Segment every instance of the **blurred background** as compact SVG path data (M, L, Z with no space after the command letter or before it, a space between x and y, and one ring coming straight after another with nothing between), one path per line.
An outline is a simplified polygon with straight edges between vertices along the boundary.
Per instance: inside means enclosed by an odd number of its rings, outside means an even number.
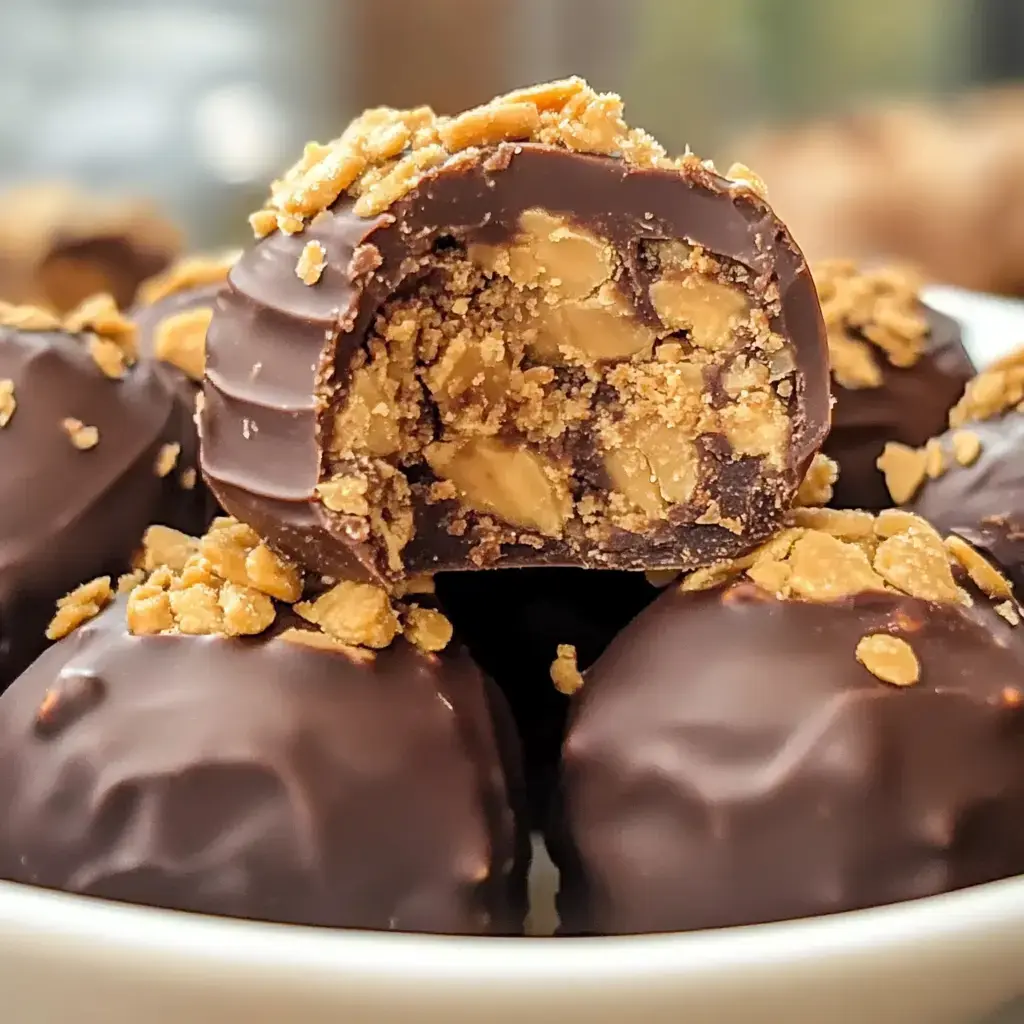
M958 95L1024 78L1024 2L1018 0L432 0L4 0L0 9L0 186L63 178L106 193L152 197L182 226L190 249L243 242L249 235L245 217L262 199L268 179L292 161L308 138L333 138L351 115L368 105L429 103L442 113L456 111L516 85L576 73L625 97L629 121L648 129L674 151L688 145L725 165L738 158L764 174L779 211L810 235L851 182L835 182L813 210L800 209L808 182L830 178L823 166L878 151L873 182L884 179L897 148L931 118L945 118L946 126L925 132L932 149L918 172L923 180L955 162L965 123L983 116L954 102ZM1002 93L997 105L1010 111L993 131L999 137L1024 134L1024 106ZM901 249L900 240L848 241L841 230L810 248ZM826 117L840 117L838 124L814 127L810 149L806 134L756 135L764 125L793 125ZM1024 269L992 284L990 270L968 282L1012 292L1024 283ZM895 103L902 114L895 120L861 115ZM1024 149L1006 178L1019 177L1024 210ZM984 189L987 182L967 177L957 188ZM909 247L927 251L942 243L930 237ZM913 181L899 203L918 202ZM907 105L924 102L933 111L926 115ZM990 175L988 164L970 171L976 177ZM964 275L939 266L938 276Z

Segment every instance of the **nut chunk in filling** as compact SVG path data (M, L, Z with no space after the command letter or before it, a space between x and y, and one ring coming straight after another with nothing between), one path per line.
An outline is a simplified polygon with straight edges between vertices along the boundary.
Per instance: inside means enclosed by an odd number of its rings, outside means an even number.
M768 206L751 171L725 177L692 156L671 159L653 139L623 122L621 101L574 79L513 93L451 119L426 110L369 110L330 146L311 145L252 220L261 242L237 264L208 334L209 362L204 409L204 471L223 506L301 562L338 576L396 579L422 571L536 564L691 569L748 551L777 528L828 429L828 389L824 329L813 285L800 251ZM296 268L315 249L319 274L297 275Z

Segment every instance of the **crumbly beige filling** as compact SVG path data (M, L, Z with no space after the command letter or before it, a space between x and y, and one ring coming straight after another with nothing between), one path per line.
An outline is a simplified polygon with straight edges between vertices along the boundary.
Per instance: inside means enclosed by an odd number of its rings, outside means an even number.
M474 519L492 517L495 542L482 545L491 554L499 543L543 544L548 537L599 549L616 529L643 535L665 521L715 523L740 534L747 524L717 508L711 460L701 455L701 442L714 438L731 459L760 458L767 472L786 469L794 363L788 343L769 329L769 312L752 300L745 271L680 242L653 243L643 255L654 316L644 321L620 285L621 257L607 240L543 210L531 209L520 217L519 233L508 245L458 247L431 255L422 284L386 304L344 383L328 400L335 412L326 429L329 474L317 488L324 506L384 547L390 569L400 571L402 550L413 535L409 470L426 465L435 481L427 500L456 502L448 531L461 536Z
M945 539L923 518L895 508L877 514L816 508L802 508L791 511L788 527L754 552L742 558L698 570L684 577L679 587L684 591L706 590L744 577L780 600L831 602L866 592L902 594L925 601L970 606L972 598L958 582L954 570L963 570L1011 627L1020 623L1020 609L1009 582L976 550L955 535ZM895 635L872 634L860 639L855 657L878 678L894 685L911 685L919 680L920 667L909 639ZM902 631L901 622L893 620L893 634Z

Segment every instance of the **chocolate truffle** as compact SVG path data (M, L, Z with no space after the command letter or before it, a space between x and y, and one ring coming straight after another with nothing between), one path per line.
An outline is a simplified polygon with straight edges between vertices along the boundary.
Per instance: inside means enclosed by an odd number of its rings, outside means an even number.
M377 589L352 582L333 594L320 628L303 620L315 602L279 603L299 597L299 575L239 523L221 519L199 540L156 527L147 534L146 563L168 558L95 618L95 611L112 597L108 581L94 581L68 597L59 613L86 623L43 655L0 697L0 878L165 908L281 922L388 930L479 934L519 932L524 919L527 836L521 826L518 768L498 695L462 651L435 653L452 631L425 627L424 608L395 606ZM340 641L328 630L347 625L349 640L382 648L378 651ZM396 634L400 616L407 639Z
M182 484L178 463L189 416L151 364L135 361L134 327L118 315L108 298L88 302L63 321L30 307L0 307L0 650L0 688L7 685L43 648L45 628L57 599L89 575L125 572L149 522L186 521L195 498Z
M100 198L61 184L43 184L12 189L0 197L0 299L15 303L36 305L64 314L95 293L110 293L122 309L131 304L141 283L164 270L179 253L182 241L178 230L148 203L134 200Z
M824 329L813 283L799 249L759 193L760 183L741 167L725 178L691 155L671 160L651 137L623 123L621 101L574 78L509 94L450 119L427 110L369 110L330 146L310 145L252 221L262 240L235 265L210 327L202 428L204 473L222 506L308 566L340 577L398 579L410 573L492 566L562 565L605 568L692 567L748 550L775 530L827 429L828 397Z
M198 471L199 445L197 428L193 414L205 371L205 339L216 297L225 285L228 273L239 253L235 252L213 257L193 257L179 261L164 273L144 282L139 291L139 302L128 314L138 329L138 346L142 358L156 360L160 371L178 395L182 408L190 411L187 422L183 424L184 440L179 464L189 472L188 478L199 491L197 498L205 501L206 513L202 521L174 524L186 532L200 532L216 513L217 507Z
M795 525L741 563L697 574L669 590L622 632L589 672L574 704L564 755L560 808L553 818L550 846L561 871L560 913L565 933L641 933L731 926L840 912L944 892L1024 872L1024 635L1008 583L975 551L956 538L946 544L924 521L898 510L868 513L810 510L795 514Z
M1020 593L1024 585L1024 410L1024 349L974 378L950 416L950 429L916 450L890 445L882 461L895 497L942 530L963 537L990 557L1011 579Z
M945 427L948 414L975 371L961 342L959 324L920 302L918 284L908 271L892 267L861 270L848 261L829 261L812 267L828 332L834 400L831 429L823 450L839 465L832 504L838 507L878 510L894 504L876 462L889 441L917 447Z
M528 792L535 822L542 825L554 788L569 701L568 695L553 687L549 671L561 647L571 646L577 668L584 671L602 652L620 630L659 593L642 572L596 571L571 568L535 568L485 572L439 573L435 579L439 603L478 665L500 686L510 706L523 743Z

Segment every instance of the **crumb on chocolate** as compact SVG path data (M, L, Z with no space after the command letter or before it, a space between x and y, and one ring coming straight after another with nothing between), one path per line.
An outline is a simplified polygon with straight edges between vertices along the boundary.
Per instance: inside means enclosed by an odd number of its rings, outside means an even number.
M882 454L876 461L877 467L884 475L887 488L894 502L899 505L905 504L911 500L920 488L926 478L928 466L928 458L924 448L913 448L898 442L887 442Z
M82 584L58 600L56 613L46 630L46 637L51 640L58 640L68 635L80 625L99 614L114 598L110 576L103 576Z
M0 380L0 428L6 427L11 420L16 410L17 404L15 396L15 386L13 380L6 378Z
M834 486L838 478L839 472L837 462L820 453L815 456L798 492L794 504L800 506L820 506L825 505L832 499Z
M180 486L185 490L193 490L196 486L198 474L196 469L192 467L188 467L182 471L179 477Z
M572 695L584 686L584 679L578 668L577 659L577 651L574 645L566 644L558 644L556 652L556 657L550 665L550 677L556 689L566 695Z
M70 439L75 448L85 451L95 447L99 442L99 430L94 426L87 426L77 419L69 416L61 421L61 426Z
M967 430L958 430L953 433L952 438L953 455L960 466L967 467L973 464L981 454L981 440L975 432Z
M888 267L861 271L853 261L829 260L817 264L812 269L827 330L832 374L838 385L850 389L879 387L882 381L882 374L874 356L877 350L895 367L913 366L926 348L930 328L920 305L920 280L908 268Z
M453 636L453 627L450 621L439 611L413 604L408 607L404 619L403 633L408 640L425 652L436 652L446 648Z
M312 601L303 601L293 606L296 613L343 643L380 649L387 647L400 631L398 618L385 590L378 586L350 581L343 581Z
M906 640L886 634L874 634L863 637L858 643L856 649L856 658L868 671L884 682L897 686L908 686L917 683L920 678L920 665L914 650Z
M1011 409L1020 408L1024 399L1024 347L1000 360L971 380L967 385L963 396L949 413L949 425L953 428L961 427L972 422L982 421L993 418Z
M159 450L154 468L156 475L161 478L168 476L175 467L179 457L182 446L178 443L164 443Z
M135 363L138 357L136 325L122 314L111 295L101 293L88 298L64 317L62 327L68 332L87 336L90 353L100 370L107 376L115 379L123 376L127 367Z
M0 325L26 331L51 331L65 329L62 320L51 312L31 305L16 305L0 300Z
M317 241L309 241L304 246L298 259L295 269L296 276L308 286L312 286L318 283L327 264L327 254L323 245Z

